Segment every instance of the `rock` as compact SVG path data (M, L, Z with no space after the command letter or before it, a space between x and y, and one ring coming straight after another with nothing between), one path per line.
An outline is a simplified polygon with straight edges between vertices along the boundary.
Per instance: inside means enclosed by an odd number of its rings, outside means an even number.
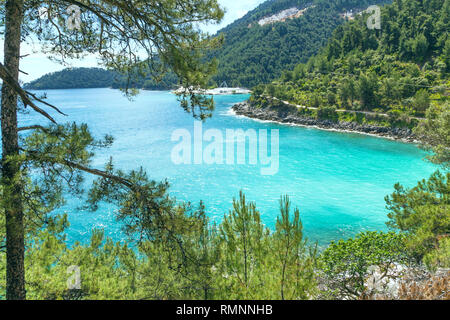
M282 108L269 107L260 108L253 106L247 101L234 105L232 109L239 115L242 115L251 118L262 120L294 124L305 126L316 127L329 130L333 129L335 130L348 131L357 133L370 134L378 136L411 143L417 142L416 138L411 130L407 128L398 128L382 127L370 125L363 125L353 122L336 122L325 119L324 120L299 116L297 112L293 113L294 108L290 107Z

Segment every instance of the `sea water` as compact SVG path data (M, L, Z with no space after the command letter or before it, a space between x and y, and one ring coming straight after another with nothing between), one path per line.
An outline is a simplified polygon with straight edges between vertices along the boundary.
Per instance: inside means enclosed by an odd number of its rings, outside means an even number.
M194 119L181 108L176 96L168 92L156 92L144 91L132 100L127 99L120 91L109 89L79 89L75 90L46 90L49 102L61 108L67 117L52 113L60 124L67 122L87 123L95 136L99 138L109 133L116 138L112 147L97 154L91 166L101 169L111 156L117 167L123 170L137 169L142 166L153 180L168 180L171 186L169 193L179 201L189 201L195 204L203 199L208 215L212 220L220 222L229 211L234 197L238 197L240 190L244 191L248 199L255 202L265 224L273 230L279 211L279 200L282 195L289 195L294 206L299 207L306 236L324 246L331 241L353 236L359 232L369 230L386 230L387 212L384 197L393 192L396 182L412 188L418 181L428 177L437 169L424 161L425 153L414 145L360 134L336 132L258 121L234 115L230 108L236 103L243 101L249 97L244 95L215 96L216 109L212 117L203 124L203 130L217 129L223 132L228 129L279 130L279 171L274 175L269 176L261 175L260 165L218 165L194 164L178 165L172 162L171 153L177 142L171 141L172 133L179 129L194 130ZM69 197L66 207L58 209L56 213L68 213L71 225L68 234L69 244L75 241L88 242L93 228L103 228L106 235L117 241L123 239L120 223L115 220L116 207L104 203L95 213L80 209L80 200ZM34 113L19 116L21 125L46 124L45 119Z

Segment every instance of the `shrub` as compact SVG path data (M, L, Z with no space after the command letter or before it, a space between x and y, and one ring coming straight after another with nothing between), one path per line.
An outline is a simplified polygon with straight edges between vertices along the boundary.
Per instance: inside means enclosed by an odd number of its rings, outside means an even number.
M338 119L338 115L335 107L325 106L321 106L317 111L317 115L319 119L327 119L334 120Z
M410 259L405 250L405 236L397 233L367 232L359 234L357 237L347 240L342 240L338 242L332 242L330 246L321 254L320 261L323 284L332 298L339 299L357 299L365 293L366 289L366 280L370 273L370 268L377 267L381 272L381 274L388 275L390 269L394 268L396 264L409 264Z

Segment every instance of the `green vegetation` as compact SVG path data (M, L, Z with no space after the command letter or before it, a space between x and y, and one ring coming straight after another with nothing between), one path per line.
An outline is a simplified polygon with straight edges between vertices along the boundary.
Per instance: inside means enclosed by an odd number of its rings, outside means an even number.
M179 81L173 72L165 74L161 80L156 80L150 76L146 76L138 79L134 79L128 84L128 78L124 75L114 71L97 68L69 68L61 71L48 74L25 85L25 89L38 90L61 89L88 88L111 88L118 89L128 87L137 89L152 90L166 90L173 89Z
M60 62L90 54L100 53L102 67L115 70L125 77L125 85L122 89L129 95L136 93L128 86L136 79L142 78L146 70L152 70L153 79L161 78L170 70L176 75L180 83L190 91L180 97L182 108L198 119L204 119L210 116L214 106L212 98L195 95L192 88L205 87L216 67L215 62L205 63L204 54L206 50L217 46L220 39L213 39L197 29L196 23L220 22L224 14L216 0L198 0L157 2L141 1L130 6L128 1L77 1L81 11L79 28L72 28L65 22L73 16L67 11L68 1L56 0L50 3L42 1L6 0L1 2L0 10L2 33L5 46L3 61L0 65L0 76L2 80L1 107L1 135L2 139L1 178L0 182L2 193L0 212L4 220L0 249L6 251L6 265L2 264L2 276L6 274L6 298L10 300L26 300L26 249L31 249L26 241L33 223L39 227L32 232L51 232L56 221L47 215L64 204L64 194L81 195L85 191L81 188L85 173L99 177L90 190L91 206L95 209L97 201L114 199L121 207L119 218L147 217L145 227L150 239L163 239L178 231L172 230L166 221L175 210L166 213L165 208L170 207L170 200L165 197L166 184L150 181L142 169L126 173L114 168L112 162L107 163L104 171L91 168L91 161L96 151L111 145L113 139L108 136L101 140L94 139L86 125L59 125L46 109L62 113L58 108L22 88L18 82L20 69L21 43L37 41L43 53ZM40 113L45 120L44 125L36 123L28 127L18 128L18 114L29 111ZM44 238L50 242L36 243L35 248L50 247L58 238ZM42 8L47 8L47 19L40 18ZM30 132L27 136L20 136L21 132ZM51 270L51 264L44 267ZM50 120L53 124L46 126Z
M26 89L38 90L57 89L84 88L102 88L111 87L114 81L116 74L115 72L110 71L99 68L74 68L70 69L66 69L61 71L48 74L25 85Z
M268 83L281 76L283 70L292 69L300 62L305 62L325 45L336 28L346 21L339 15L350 9L364 10L370 5L391 2L387 0L358 1L354 0L271 0L265 2L241 18L218 32L224 39L223 45L208 54L208 59L216 59L218 63L218 71L209 84L213 86L221 85L225 80L229 86L250 88L262 83ZM101 73L98 69L84 69L70 70L48 75L36 80L29 84L29 89L60 89L94 87L103 87L122 88L126 86L133 88L156 90L165 90L174 88L180 83L175 73L169 72L162 77L158 77L147 69L141 77L135 77L130 81L125 77L113 72L109 73L108 81L101 81L106 75ZM258 25L259 20L295 6L299 9L310 8L301 17L262 26ZM95 80L94 74L99 77Z
M445 268L450 268L450 238L446 237L448 238L443 238L439 241L437 249L430 252L424 258L424 262L431 270L436 269L440 267Z
M214 79L218 85L225 81L231 86L252 87L262 83L268 83L281 76L283 70L294 68L298 63L305 62L325 45L335 29L346 21L338 15L348 10L358 8L364 10L370 5L384 3L388 1L323 0L275 0L265 2L242 18L218 32L223 34L225 39L223 46L211 55L219 61L218 72ZM260 19L271 16L292 7L300 9L309 8L301 17L280 22L261 26L257 23Z
M248 201L243 193L233 201L232 207L219 226L208 221L206 207L201 203L196 207L189 204L178 203L167 194L168 184L151 182L141 170L127 174L115 171L110 163L100 178L94 182L88 198L88 207L93 211L102 200L114 204L120 209L117 218L127 236L126 242L115 243L105 238L102 230L94 230L90 244L84 245L77 243L72 247L67 247L65 231L69 226L66 215L57 216L50 214L64 202L62 195L68 192L77 193L83 180L80 172L69 166L76 157L78 167L88 166L94 149L111 145L111 136L99 141L93 139L86 126L53 126L34 133L24 139L24 166L30 170L41 170L51 163L54 171L40 174L38 181L24 180L24 189L29 198L23 202L25 217L25 264L28 298L33 299L297 299L359 299L371 296L367 281L375 268L387 278L398 279L401 275L390 274L397 266L414 267L426 266L432 270L449 266L448 237L450 229L449 190L449 176L438 173L409 191L398 185L394 194L386 199L390 213L390 226L400 233L364 232L354 238L332 243L322 253L304 238L299 209L293 209L288 197L280 198L280 211L275 230L271 231L261 223L261 215L254 203ZM1 214L0 222L0 298L5 297L6 284L5 273L5 215ZM81 289L68 289L67 282L71 274L66 271L72 266L80 267ZM123 179L122 183L115 183L115 179ZM136 192L130 192L128 188L137 188Z
M216 227L209 224L202 204L195 210L189 206L167 206L166 220L167 232L156 239L149 239L150 234L154 234L150 224L143 220L134 220L137 224L128 223L124 227L130 234L129 243L135 243L135 247L106 240L101 230L94 231L90 244L85 246L76 243L71 249L65 243L64 230L68 225L65 215L54 219L46 228L33 224L27 238L26 266L27 290L29 299L263 299L307 299L315 294L316 287L314 273L316 262L316 252L308 248L303 236L298 209L292 214L288 197L280 201L281 216L274 234L261 224L260 215L254 204L247 202L242 193L239 198L233 201L233 208L222 224ZM67 290L67 269L71 266L79 266L81 273L82 289ZM5 255L0 253L0 297L5 297ZM4 231L5 223L1 223L0 230Z
M411 127L410 122L424 117L430 105L442 105L448 100L449 74L450 67L448 56L450 41L447 30L449 22L450 4L449 0L429 1L416 1L395 0L392 5L387 5L382 8L382 30L369 30L366 25L367 15L360 15L355 20L338 27L328 44L318 55L312 58L305 64L300 64L289 71L285 71L282 77L271 84L257 88L254 101L261 104L259 94L272 96L295 104L310 107L330 107L354 111L371 111L387 115L390 123L399 122Z
M388 227L408 233L410 235L407 242L409 247L414 251L414 255L420 260L427 254L439 247L439 240L450 235L450 172L445 175L437 172L428 179L420 182L414 189L408 190L399 185L395 185L395 193L385 199L390 210Z
M430 152L428 158L432 162L441 166L445 173L435 172L429 179L419 182L417 186L411 189L407 189L397 183L395 187L395 192L386 198L387 207L389 211L388 217L390 220L387 225L393 229L407 234L406 244L411 256L418 261L422 261L430 268L449 267L450 263L449 241L450 231L450 174L448 170L450 166L450 159L449 154L450 142L449 109L447 103L440 106L433 106L428 109L425 120L421 121L416 130L421 139L421 147Z
M322 265L321 271L328 288L330 297L336 299L357 299L363 296L367 288L367 279L371 268L378 267L382 274L387 274L392 267L394 263L405 265L409 265L409 258L405 249L405 236L394 233L367 232L360 234L353 239L331 243L329 247L322 253L320 261Z
M416 267L425 264L433 270L449 265L448 238L441 235L440 245L426 254L422 262L412 253L423 247L410 239L418 239L422 233L417 228L409 226L402 229L405 233L364 232L351 239L334 242L321 253L305 239L298 209L293 210L288 196L280 198L280 213L274 232L269 231L261 222L260 214L254 203L247 201L243 193L233 201L232 208L220 225L210 224L203 202L196 209L191 205L177 204L163 192L157 196L163 200L164 213L160 222L164 221L165 229L155 229L155 224L147 218L158 216L136 215L136 210L128 211L125 202L118 217L129 237L126 242L115 243L104 237L103 230L94 230L90 244L84 245L77 243L71 248L66 245L64 232L69 226L66 216L42 216L38 219L27 220L26 254L25 260L28 298L33 299L201 299L281 299L294 300L317 299L360 299L372 295L367 280L376 269L382 279L399 279L401 275L393 273L397 266ZM67 284L71 274L67 269L75 265L80 269L81 289L68 289ZM0 250L0 298L5 296L5 256ZM90 196L92 206L98 202L99 189ZM4 218L0 223L0 234L4 240ZM414 225L428 225L426 217ZM429 194L439 197L434 191L430 189ZM444 210L448 220L449 212ZM415 198L409 194L404 197Z
M442 105L430 107L427 111L426 120L421 122L417 128L416 133L420 138L422 142L422 147L426 150L432 152L429 157L432 162L441 165L445 168L450 168L450 107L448 102Z

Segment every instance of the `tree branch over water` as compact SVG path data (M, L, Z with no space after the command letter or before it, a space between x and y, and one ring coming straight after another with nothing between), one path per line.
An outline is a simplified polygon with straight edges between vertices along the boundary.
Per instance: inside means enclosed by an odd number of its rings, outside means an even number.
M37 130L37 129L41 130L45 132L48 132L47 128L44 127L40 125L31 125L33 126L19 127L18 130L19 132L24 131L33 130Z
M45 117L52 122L56 124L56 121L45 111L37 106L30 98L28 93L20 87L19 83L13 78L5 67L1 62L0 64L0 78L8 84L20 97L25 106L30 106L34 110ZM39 98L37 100L42 102Z
M37 152L26 150L21 148L21 151L25 153L27 158L33 161L46 162L54 164L58 164L62 165L88 173L119 183L123 185L132 190L136 190L136 186L131 182L119 176L108 173L108 172L96 169L90 168L84 165L80 164L64 159L59 159L52 157L47 157L41 155Z

